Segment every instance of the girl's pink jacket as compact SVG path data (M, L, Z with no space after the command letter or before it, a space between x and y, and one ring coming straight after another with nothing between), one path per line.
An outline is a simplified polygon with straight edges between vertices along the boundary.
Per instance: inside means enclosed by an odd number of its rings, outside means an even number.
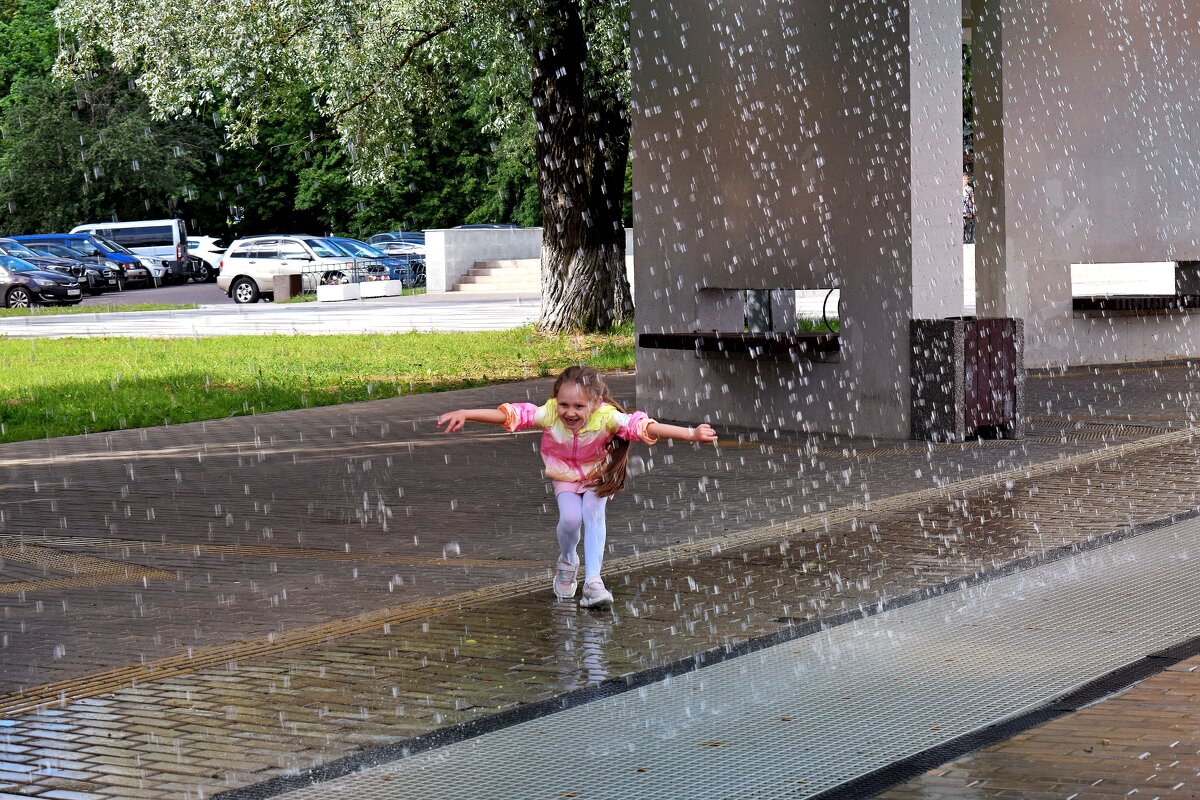
M603 403L591 415L577 434L573 432L559 419L556 400L552 398L540 407L529 403L504 403L498 409L505 414L504 428L511 432L534 429L543 429L540 451L545 465L545 473L554 483L556 495L565 492L582 493L607 458L606 445L615 435L628 440L654 444L658 439L649 435L647 427L655 421L642 412L623 413L611 404Z

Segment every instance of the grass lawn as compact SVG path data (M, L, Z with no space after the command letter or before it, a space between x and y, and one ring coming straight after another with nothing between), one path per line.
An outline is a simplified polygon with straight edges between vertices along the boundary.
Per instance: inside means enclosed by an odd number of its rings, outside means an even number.
M502 332L304 336L278 335L187 339L90 338L21 340L0 338L0 442L195 421L468 387L553 374L571 364L586 363L601 369L630 368L634 362L632 325L613 335L550 336L525 328Z
M156 304L148 303L131 305L47 306L19 309L0 308L0 317L21 317L28 316L82 314L166 310L188 310L198 308L196 304Z

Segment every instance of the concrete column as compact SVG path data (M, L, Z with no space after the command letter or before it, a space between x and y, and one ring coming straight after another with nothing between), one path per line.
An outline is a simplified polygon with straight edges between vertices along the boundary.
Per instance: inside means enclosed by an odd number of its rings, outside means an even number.
M1194 356L1200 335L1194 315L1122 316L1077 314L1072 310L1071 264L1200 260L1200 143L1200 93L1200 65L1195 46L1200 10L1195 4L1166 0L1141 0L1137 3L1093 0L1030 3L1023 0L974 0L974 89L978 100L976 158L978 308L980 315L1026 319L1026 363L1033 367Z
M639 403L662 418L701 418L752 428L801 428L906 437L909 431L909 319L960 315L962 306L960 202L961 146L961 2L957 0L839 0L813 4L766 0L674 5L648 0L632 0L635 257L637 319L639 332L689 332L745 315L726 307L737 292L841 288L842 356L840 363L697 358L693 353L640 349L638 355Z

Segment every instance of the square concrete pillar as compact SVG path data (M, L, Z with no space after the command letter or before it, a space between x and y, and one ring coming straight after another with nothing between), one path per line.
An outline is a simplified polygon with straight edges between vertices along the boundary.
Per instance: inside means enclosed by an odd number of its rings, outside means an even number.
M1200 328L1194 315L1123 316L1075 314L1072 301L1071 264L1200 260L1200 165L1200 128L1192 122L1200 116L1200 59L1196 58L1196 8L1176 0L1144 0L1134 4L1096 0L1030 3L1019 0L973 0L973 87L976 100L977 306L979 315L1024 318L1027 322L1027 362L1034 366L1049 367L1193 356L1200 345Z
M750 428L819 430L901 437L909 435L909 320L962 314L961 223L961 3L954 0L798 4L785 0L664 5L653 0L631 0L636 300L638 333L683 333L729 326L738 331L767 326L766 318L741 304L748 289L753 299L782 297L796 289L841 289L841 356L829 362L755 358L707 360L685 352L640 347L638 353L638 403L663 419L701 419ZM770 328L796 325L783 310L771 316Z

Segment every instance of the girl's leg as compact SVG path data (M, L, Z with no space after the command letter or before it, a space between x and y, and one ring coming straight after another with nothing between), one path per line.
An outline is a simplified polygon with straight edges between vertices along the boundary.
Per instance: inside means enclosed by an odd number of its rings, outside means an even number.
M572 492L564 492L557 495L556 499L560 514L557 530L561 559L572 564L578 563L577 551L583 519L582 502L581 496Z
M588 490L582 496L582 509L584 548L585 580L591 580L600 576L606 540L606 529L605 510L607 498L598 497L593 490Z

